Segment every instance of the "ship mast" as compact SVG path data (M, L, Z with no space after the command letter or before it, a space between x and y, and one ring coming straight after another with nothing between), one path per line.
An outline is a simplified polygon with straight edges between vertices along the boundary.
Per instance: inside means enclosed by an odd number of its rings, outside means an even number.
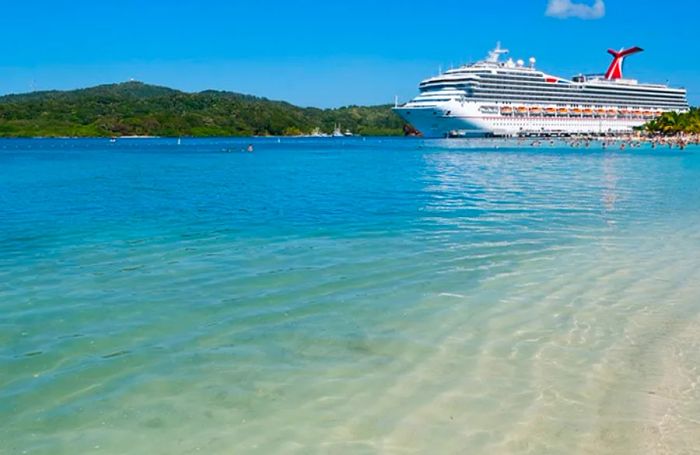
M489 52L489 53L486 59L486 62L493 63L498 63L500 56L508 54L510 52L506 49L502 49L500 41L498 42L497 43L496 48Z

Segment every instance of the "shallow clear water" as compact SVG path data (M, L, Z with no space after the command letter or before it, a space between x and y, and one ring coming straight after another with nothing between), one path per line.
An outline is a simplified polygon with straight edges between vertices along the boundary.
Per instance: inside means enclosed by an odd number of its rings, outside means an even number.
M352 453L693 453L700 437L700 149L619 151L498 141L426 141L407 139L258 139L255 154L242 153L245 140L119 140L0 140L0 454Z

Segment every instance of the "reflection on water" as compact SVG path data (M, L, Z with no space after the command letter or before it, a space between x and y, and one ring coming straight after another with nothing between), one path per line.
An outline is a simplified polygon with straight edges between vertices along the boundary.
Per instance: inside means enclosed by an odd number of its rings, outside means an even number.
M615 190L617 185L618 178L615 171L615 160L609 157L603 160L604 174L604 179L605 185L602 199L605 209L610 212L614 211L615 207L615 203L618 197Z
M256 140L254 154L227 154L220 151L249 143L223 140L176 141L0 141L0 291L3 313L0 324L0 452L41 454L82 453L401 453L691 453L700 439L700 401L697 390L700 343L699 273L700 161L696 148L684 152L571 150L556 144L537 149L510 141L332 140Z

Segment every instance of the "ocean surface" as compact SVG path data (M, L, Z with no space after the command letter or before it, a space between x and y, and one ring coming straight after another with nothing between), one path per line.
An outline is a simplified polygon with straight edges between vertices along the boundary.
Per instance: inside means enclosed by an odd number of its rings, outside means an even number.
M700 149L604 149L598 144L576 150L563 143L531 145L529 141L384 139L279 139L144 140L0 140L0 454L310 454L590 454L699 453L700 444ZM254 143L254 154L241 151Z

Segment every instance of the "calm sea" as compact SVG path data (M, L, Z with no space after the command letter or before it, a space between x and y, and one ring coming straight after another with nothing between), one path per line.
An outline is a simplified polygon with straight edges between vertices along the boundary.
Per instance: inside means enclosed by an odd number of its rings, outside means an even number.
M571 148L559 143L531 147L529 142L341 138L335 139L175 140L0 140L0 454L383 453L533 453L692 453L700 436L700 150ZM254 154L241 151L253 142Z

